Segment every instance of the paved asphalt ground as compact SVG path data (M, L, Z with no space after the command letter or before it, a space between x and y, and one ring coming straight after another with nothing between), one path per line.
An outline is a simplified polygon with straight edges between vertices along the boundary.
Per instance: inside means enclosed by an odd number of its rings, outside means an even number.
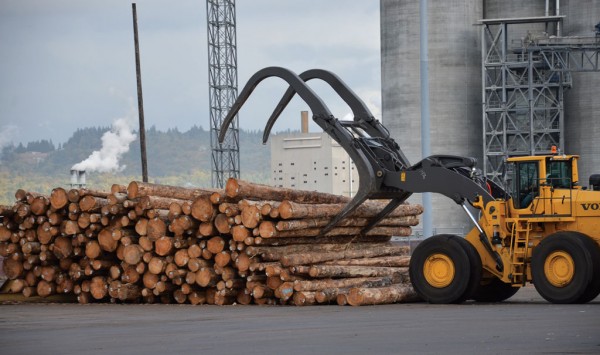
M0 305L0 354L250 354L393 354L397 353L472 354L520 354L543 353L600 354L600 298L583 305L555 305L547 303L530 287L526 287L506 302L497 304L432 305L421 303L358 307L322 306L303 307L283 306L192 306L188 305L30 304Z

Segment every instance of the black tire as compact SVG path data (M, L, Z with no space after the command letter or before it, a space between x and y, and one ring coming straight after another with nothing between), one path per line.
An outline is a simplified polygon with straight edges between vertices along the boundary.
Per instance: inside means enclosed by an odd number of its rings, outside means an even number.
M578 303L583 296L592 281L593 273L592 256L586 247L585 236L572 232L558 232L544 239L533 251L531 266L532 272L532 280L536 289L541 296L550 302L559 304ZM564 267L551 270L552 265L559 263ZM564 272L566 275L557 275L556 272ZM552 260L560 260L555 262Z
M592 279L590 283L586 289L583 294L577 301L577 303L586 303L591 301L597 297L600 293L600 246L593 240L587 236L581 233L571 232L573 233L580 234L583 241L586 245L586 249L590 252L590 254L592 261Z
M508 299L517 293L519 289L518 287L514 287L510 284L506 283L495 277L490 280L483 281L485 283L480 284L478 290L474 293L473 299L478 302L501 302Z
M444 304L453 303L460 303L465 301L471 281L471 266L470 259L462 244L455 239L460 237L449 235L438 235L429 238L419 244L415 249L411 257L409 271L411 282L417 294L427 302ZM448 266L447 271L444 266Z
M465 301L466 300L472 299L479 287L482 275L482 265L481 258L478 253L476 249L470 242L463 238L458 236L452 235L452 239L460 244L468 255L470 263L470 279L468 287L463 296Z

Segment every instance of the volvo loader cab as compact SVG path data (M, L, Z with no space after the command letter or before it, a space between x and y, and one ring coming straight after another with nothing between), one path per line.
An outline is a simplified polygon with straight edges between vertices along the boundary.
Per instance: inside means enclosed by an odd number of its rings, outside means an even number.
M275 122L296 93L308 104L313 114L313 120L349 154L359 174L359 189L352 199L320 232L324 235L369 199L387 200L387 205L362 229L364 235L414 193L433 192L447 196L461 207L475 226L465 237L453 235L438 235L426 239L413 250L409 270L411 282L417 292L424 300L434 303L456 303L471 299L478 301L497 302L509 298L522 286L531 281L545 299L555 303L583 303L594 299L600 292L600 191L595 191L600 183L598 178L590 179L595 189L583 189L579 184L577 156L561 155L518 157L508 159L510 187L506 189L483 176L472 158L447 155L434 155L411 164L389 132L372 114L362 100L335 74L321 69L310 69L298 75L287 68L267 67L257 72L249 79L222 124L218 141L223 142L226 132L240 109L260 82L266 78L277 77L290 85L267 121L263 138L265 144ZM353 120L342 120L335 117L320 97L306 83L315 79L322 80L331 86L352 111ZM479 212L477 216L469 205Z

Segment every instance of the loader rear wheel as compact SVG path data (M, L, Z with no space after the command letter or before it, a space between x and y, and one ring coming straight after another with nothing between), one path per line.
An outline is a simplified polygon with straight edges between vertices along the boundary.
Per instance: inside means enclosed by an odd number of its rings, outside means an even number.
M474 294L473 299L478 302L501 302L511 297L516 294L519 289L518 287L514 287L510 284L504 282L499 279L494 277L494 278L481 284L478 289Z
M592 261L592 279L590 283L584 292L584 294L578 299L577 303L586 303L596 298L600 293L600 246L594 241L590 238L585 235L581 234L583 238L582 239L586 245L586 249L590 252L590 254Z
M541 296L552 303L578 303L586 294L588 288L592 283L593 271L593 262L591 253L587 248L586 237L580 233L570 232L558 232L544 239L533 251L531 266L532 270L532 280L536 289Z
M409 269L411 281L418 295L426 301L432 303L460 303L466 300L470 295L474 281L481 272L479 267L479 274L473 272L469 253L462 242L458 241L460 237L452 235L438 235L429 238L419 244L412 254Z

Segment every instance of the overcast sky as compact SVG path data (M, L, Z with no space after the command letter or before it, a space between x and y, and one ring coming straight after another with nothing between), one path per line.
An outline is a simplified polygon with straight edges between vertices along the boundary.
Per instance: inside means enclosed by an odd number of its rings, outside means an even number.
M118 118L127 116L131 106L137 105L131 0L0 0L0 144L25 142L51 138L56 145L65 142L78 127L109 126ZM370 105L376 117L380 118L380 63L379 0L237 0L238 79L240 92L249 77L261 68L275 65L289 68L298 73L311 68L323 68L337 73ZM206 17L206 2L202 0L137 0L137 7L146 127L156 126L160 131L176 127L183 132L196 125L209 129ZM250 129L261 129L287 86L283 81L275 78L262 82L240 113L240 127ZM299 129L300 111L309 107L295 98L275 127L276 131L288 128ZM344 117L349 111L326 86L311 82L311 86L321 95L337 117Z

